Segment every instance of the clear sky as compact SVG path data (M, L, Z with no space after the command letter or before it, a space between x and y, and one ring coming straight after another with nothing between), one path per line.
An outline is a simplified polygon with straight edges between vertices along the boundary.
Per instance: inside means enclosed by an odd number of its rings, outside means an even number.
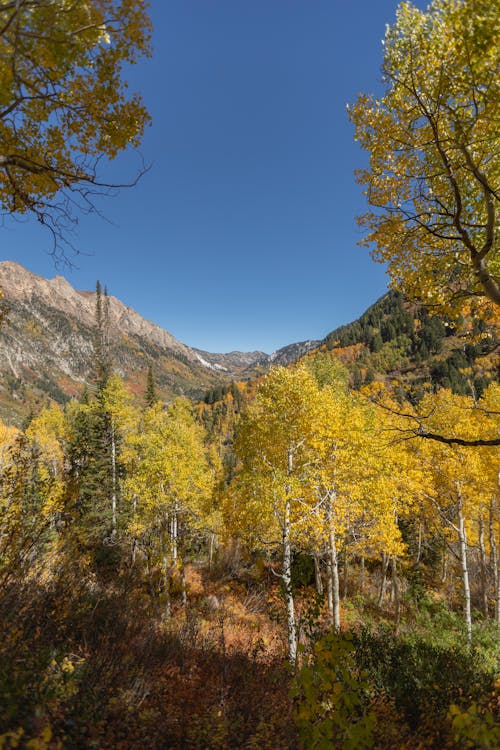
M34 224L10 222L2 231L3 258L18 261L30 270L48 277L61 273L78 289L93 289L97 278L117 297L189 345L215 352L258 349L269 352L294 341L321 337L337 326L355 319L387 289L383 267L372 262L367 251L356 246L361 237L354 218L366 205L352 174L367 158L353 141L353 129L346 116L346 103L354 101L360 91L379 92L384 26L395 19L396 0L153 0L154 56L131 69L131 88L141 91L153 119L140 153L153 166L136 187L98 203L107 219L82 217L74 242L82 253L74 261L76 267L56 269L47 251L51 238ZM114 165L117 181L134 174L138 160L131 154Z

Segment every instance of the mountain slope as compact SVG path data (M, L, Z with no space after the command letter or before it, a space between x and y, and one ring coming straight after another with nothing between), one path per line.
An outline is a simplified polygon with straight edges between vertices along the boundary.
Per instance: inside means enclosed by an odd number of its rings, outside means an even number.
M322 344L323 348L335 351L337 356L346 363L351 373L352 385L357 387L370 382L375 378L397 382L413 399L419 399L425 384L450 388L458 393L479 396L487 383L498 379L500 361L497 329L492 321L488 326L482 321L464 321L453 324L437 316L431 316L423 305L410 302L394 291L390 291L369 308L358 320L334 330L326 336Z
M499 377L499 347L493 333L478 322L473 340L437 317L430 317L423 307L408 302L395 292L388 292L357 320L334 330L321 341L312 340L290 344L270 355L260 352L215 354L192 348L175 339L169 332L146 320L115 297L109 297L109 326L110 352L115 370L123 377L139 401L144 393L148 367L152 365L160 396L167 401L178 395L218 401L234 380L246 380L266 372L271 365L288 365L318 349L334 350L350 371L352 387L359 387L375 378L397 381L413 398L418 398L426 383L450 387L459 392L480 394L486 383ZM4 292L9 312L7 321L0 326L0 418L19 424L29 411L37 411L49 398L61 403L81 393L85 386L92 388L96 293L75 290L61 275L49 280L31 273L15 262L0 262L0 287Z
M95 293L75 290L61 275L49 280L28 271L14 261L0 262L0 287L4 292L9 311L7 320L0 328L0 417L18 422L31 410L36 410L49 398L61 403L81 392L85 385L92 385L92 370L96 299ZM115 297L109 296L109 339L111 343L111 357L115 368L138 397L144 392L147 369L152 364L160 395L167 400L179 394L199 398L209 389L236 379L246 379L266 370L271 362L286 363L294 360L318 342L292 344L271 355L262 352L215 354L192 348L175 339L169 332L145 319Z

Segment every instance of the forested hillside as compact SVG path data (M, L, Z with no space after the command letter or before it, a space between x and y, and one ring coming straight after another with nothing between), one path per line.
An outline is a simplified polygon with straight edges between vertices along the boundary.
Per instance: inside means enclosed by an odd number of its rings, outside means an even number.
M130 747L146 736L151 747L310 747L315 738L336 737L335 746L348 747L351 735L365 747L452 747L490 726L488 737L496 737L494 680L498 670L497 629L500 622L498 484L497 480L499 388L495 382L485 387L479 400L444 389L429 390L415 407L377 380L357 391L349 387L349 374L334 351L317 352L290 368L276 367L251 385L233 384L220 402L194 405L182 398L165 405L159 401L151 371L143 407L133 406L132 394L113 370L102 315L97 311L99 335L94 354L95 393L61 407L54 405L34 416L23 431L1 428L1 500L3 512L1 551L2 666L0 689L5 712L0 730L7 747L36 741L40 747ZM424 426L427 432L446 434L449 444L412 438ZM339 689L331 693L334 668ZM323 695L337 696L325 708Z
M95 310L96 293L77 291L60 275L50 281L30 272L14 262L4 260L0 265L0 288L5 290L2 305L5 320L0 332L0 417L19 426L25 417L50 402L64 404L92 385L92 356L96 332ZM283 364L293 362L319 342L310 341L292 344L269 355L259 351L248 352L210 353L190 347L177 340L167 331L143 318L136 312L111 295L103 288L102 292L106 298L110 341L115 369L130 387L138 401L144 393L148 368L153 367L159 392L165 400L181 395L196 399L201 397L208 388L221 388L236 378L247 379L266 371L272 363Z
M0 694L6 709L0 733L6 747L130 747L146 736L151 747L314 747L324 741L339 747L459 747L483 732L495 743L500 608L498 470L499 421L498 352L492 323L447 322L391 291L358 320L331 333L319 346L288 367L275 366L257 378L218 385L194 403L182 397L164 402L150 362L140 393L120 376L105 294L95 295L88 389L32 412L22 430L3 425L0 432L0 498L3 520L0 553L2 632ZM333 668L339 688L332 693Z
M391 291L373 305L356 321L333 331L325 337L324 344L328 350L332 350L347 364L352 375L352 383L355 388L381 378L386 382L396 379L414 401L419 400L428 388L448 388L457 393L480 396L487 384L498 379L500 362L498 342L498 326L493 319L487 322L482 319L452 320L431 314L423 304L409 303L399 292Z
M361 96L348 109L358 143L369 155L358 176L370 208L358 219L375 260L385 263L394 288L354 322L330 333L323 341L304 340L266 356L261 352L212 354L187 347L97 286L95 293L76 291L61 276L49 281L12 262L0 262L0 504L0 750L497 750L500 746L500 338L500 267L496 232L499 198L499 0L432 0L425 11L403 1L384 36L383 94ZM92 212L97 191L111 187L98 179L99 162L139 143L148 116L140 95L128 95L123 72L149 49L151 26L145 3L134 0L87 0L83 3L21 2L0 4L1 135L0 202L5 215L32 216L51 233L56 257L80 213Z

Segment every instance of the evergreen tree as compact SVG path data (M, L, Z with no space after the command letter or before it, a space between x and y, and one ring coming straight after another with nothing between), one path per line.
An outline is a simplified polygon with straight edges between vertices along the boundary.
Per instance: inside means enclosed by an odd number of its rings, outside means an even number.
M111 364L109 354L109 298L106 286L103 292L99 279L96 284L96 330L94 340L94 371L99 392L105 387L111 373Z
M147 376L147 383L145 395L145 402L148 407L152 408L159 399L157 394L156 385L152 365L149 365Z

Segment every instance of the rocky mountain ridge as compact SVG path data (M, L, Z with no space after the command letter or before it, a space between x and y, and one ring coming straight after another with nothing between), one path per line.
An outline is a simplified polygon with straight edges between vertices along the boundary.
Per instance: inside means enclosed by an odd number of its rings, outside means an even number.
M77 290L60 274L49 280L29 271L14 261L2 261L0 265L0 284L9 311L8 319L0 329L0 415L18 417L48 397L61 402L81 391L84 384L92 385L92 363L95 326L96 295L92 292ZM161 394L166 399L182 394L197 398L215 385L237 379L245 379L264 371L272 364L288 364L316 346L320 342L310 341L291 344L270 355L259 351L251 352L209 353L189 346L179 341L166 330L151 322L113 296L109 296L109 335L112 359L117 370L138 396L143 391L147 369L152 364Z

